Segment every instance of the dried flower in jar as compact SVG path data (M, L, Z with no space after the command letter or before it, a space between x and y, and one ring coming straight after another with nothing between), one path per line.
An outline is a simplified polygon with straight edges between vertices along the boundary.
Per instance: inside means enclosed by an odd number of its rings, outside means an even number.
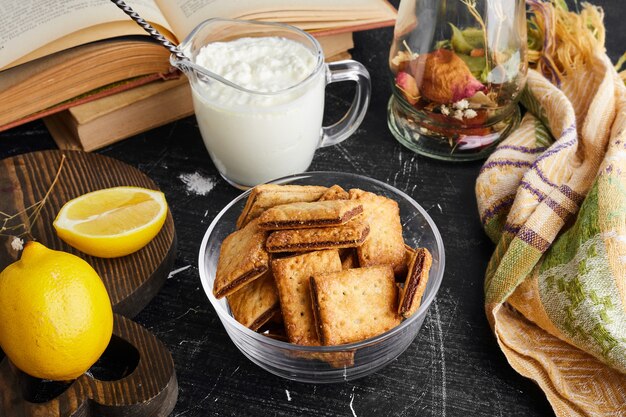
M399 72L396 76L395 83L397 87L401 92L405 98L410 104L415 105L418 101L420 97L420 93L415 78L406 72Z
M411 69L418 83L418 87L423 97L434 102L441 103L453 103L473 96L476 92L484 90L484 85L477 80L472 74L467 64L452 51L443 49L439 49L430 53L420 55L419 58L411 63Z

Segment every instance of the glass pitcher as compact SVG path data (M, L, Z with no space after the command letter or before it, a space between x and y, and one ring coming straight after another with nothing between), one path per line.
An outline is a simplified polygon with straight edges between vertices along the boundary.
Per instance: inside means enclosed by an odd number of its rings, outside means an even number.
M306 171L317 148L337 144L351 135L362 122L369 103L370 91L370 80L368 72L359 62L348 60L325 64L322 50L316 39L309 34L289 25L225 19L210 19L197 26L181 44L180 49L189 59L180 59L172 54L171 63L185 72L191 85L194 109L202 137L210 156L219 172L230 184L243 189L281 177ZM236 77L221 76L200 64L199 54L206 45L217 43L228 43L227 47L237 48L244 43L250 44L255 54L268 54L260 57L262 61L276 61L276 74L269 77L281 77L281 71L296 71L287 64L280 63L281 55L276 53L268 42L279 42L278 38L295 41L309 51L312 65L302 73L298 83L275 91L246 88L238 83ZM327 84L347 80L356 81L356 91L352 105L345 116L332 126L322 127L325 89ZM234 48L224 59L241 52ZM243 43L232 43L239 40Z

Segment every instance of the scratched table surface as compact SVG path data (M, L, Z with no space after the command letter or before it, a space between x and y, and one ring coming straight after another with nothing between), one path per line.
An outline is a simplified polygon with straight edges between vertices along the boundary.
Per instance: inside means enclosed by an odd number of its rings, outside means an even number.
M197 265L200 242L213 217L240 192L220 178L203 145L194 116L145 133L103 149L99 153L121 160L147 173L165 192L174 217L178 236L178 252L174 270L157 296L135 319L162 340L173 355L180 388L178 402L171 416L382 416L516 416L525 417L554 415L541 390L532 382L514 372L499 349L486 321L483 306L483 275L493 247L481 229L474 194L474 185L481 163L444 163L419 156L402 147L387 130L386 107L390 92L387 58L392 28L356 34L353 56L370 69L373 85L372 100L366 119L353 137L337 146L318 150L310 169L355 172L384 181L408 193L426 209L439 227L445 244L447 263L442 286L416 339L404 353L385 368L370 376L354 381L330 385L298 383L276 377L251 363L232 344L201 288ZM0 133L0 158L36 150L56 148L41 121ZM609 56L616 60L626 42L626 31L621 30L620 18L626 17L619 1L595 1L605 7ZM351 88L333 85L327 92L327 115L343 114L349 104Z

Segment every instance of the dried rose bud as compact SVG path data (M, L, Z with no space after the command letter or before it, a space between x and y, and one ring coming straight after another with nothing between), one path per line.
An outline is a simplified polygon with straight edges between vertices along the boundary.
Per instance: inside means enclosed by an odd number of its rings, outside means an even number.
M453 103L466 98L471 97L478 91L482 91L484 87L472 74L467 64L452 51L444 49L440 49L430 53L420 55L419 58L411 63L411 70L418 82L419 90L424 97L434 102L441 103Z
M399 72L396 76L395 83L398 88L402 93L406 100L412 105L416 104L420 97L420 95L415 78L409 74L405 72Z

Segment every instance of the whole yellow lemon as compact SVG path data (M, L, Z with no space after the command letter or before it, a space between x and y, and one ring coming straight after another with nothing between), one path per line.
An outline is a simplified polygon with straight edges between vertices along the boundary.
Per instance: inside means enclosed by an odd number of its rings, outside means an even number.
M89 369L103 353L111 338L113 326L113 316L110 299L104 285L95 270L86 262L77 256L64 252L51 250L36 242L27 242L21 258L0 272L0 346L10 360L22 371L34 377L53 380L68 380L75 379Z

